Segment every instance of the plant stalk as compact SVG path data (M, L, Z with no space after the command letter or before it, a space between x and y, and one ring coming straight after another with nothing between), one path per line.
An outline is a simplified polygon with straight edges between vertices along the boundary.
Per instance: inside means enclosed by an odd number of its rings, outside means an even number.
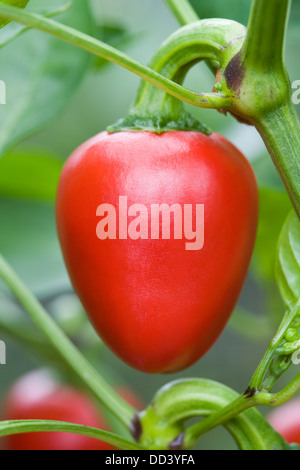
M54 36L124 68L178 99L192 105L209 109L214 108L222 108L228 104L225 98L220 94L214 93L199 93L193 92L164 77L150 68L131 58L126 54L107 44L77 30L42 16L25 11L15 7L0 3L0 15L9 19L39 30L52 34Z
M85 358L48 314L43 307L18 277L6 262L2 256L0 256L0 277L5 283L13 294L28 313L35 324L45 336L62 358L83 381L103 405L114 414L117 418L127 429L131 429L131 423L134 417L136 410L119 397L117 393L103 380Z

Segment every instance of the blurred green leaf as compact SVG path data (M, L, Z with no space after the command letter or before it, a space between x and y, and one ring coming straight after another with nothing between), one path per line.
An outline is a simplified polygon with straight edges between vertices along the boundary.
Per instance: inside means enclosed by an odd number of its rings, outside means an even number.
M23 33L31 29L31 28L24 25L13 22L11 22L5 29L1 31L0 38L0 48L4 47L10 42ZM45 9L34 10L34 12L49 18L59 15L67 11L72 5L71 1L66 1L59 5L55 5L55 7L52 6Z
M56 233L55 214L54 204L46 202L35 201L27 202L20 200L14 200L7 198L0 198L0 251L16 271L29 288L40 298L48 298L55 294L71 289L69 279L63 261Z
M279 189L284 190L284 187L280 177L272 161L270 156L266 153L259 156L252 161L251 162L253 168L258 182L258 185L262 187L271 187Z
M24 153L18 153L8 154L0 160L0 196L19 198L44 200L55 201L57 185L62 168L63 162L57 157L48 153L42 152L35 151Z
M17 7L21 8L25 8L29 1L30 0L1 0L1 3L8 4L8 5ZM0 16L0 28L2 28L10 22L10 21L5 18Z
M253 341L259 341L268 338L274 326L271 320L268 316L261 316L253 313L239 306L237 306L232 315L229 322L229 326L231 330L238 334L243 336Z
M291 310L300 299L300 222L295 212L293 210L288 217L281 233L278 248L276 268L276 280L283 300L288 308Z
M251 266L252 271L259 280L270 282L274 282L274 265L275 267L278 238L285 220L292 207L292 205L287 194L282 190L274 188L262 188L259 189L260 211L258 229L256 243Z
M5 82L7 91L6 104L0 107L0 154L4 154L15 144L27 136L35 132L43 126L65 108L76 91L89 66L91 58L89 54L51 36L37 31L29 31L26 35L18 38L8 45L2 50L0 59L1 79ZM60 21L65 24L70 25L84 32L90 33L92 26L91 19L87 1L74 0L72 8L60 17ZM31 0L30 8L47 7L48 3L44 0Z

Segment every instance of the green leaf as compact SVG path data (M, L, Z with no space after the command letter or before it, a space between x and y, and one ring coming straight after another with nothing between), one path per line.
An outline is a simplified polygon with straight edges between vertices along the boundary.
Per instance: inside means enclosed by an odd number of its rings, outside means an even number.
M231 330L238 334L243 336L253 341L259 341L263 339L269 338L270 331L273 327L273 325L269 318L265 316L261 316L251 312L239 306L237 306L232 315L229 322L229 326Z
M2 49L0 58L1 80L5 82L7 91L6 104L0 107L0 154L4 154L14 145L29 135L37 131L64 109L76 91L91 63L89 54L56 38L38 31L29 31L25 36L19 37ZM66 13L60 16L60 22L69 25L89 34L92 28L90 14L87 2L80 0L73 0L73 6ZM29 8L46 8L49 3L44 0L31 0Z
M276 260L278 239L284 222L292 207L292 205L287 194L284 190L269 187L265 188L261 187L259 190L259 205L260 205L258 229L255 247L251 267L253 273L260 281L269 282L274 282L274 268Z
M35 150L30 152L8 154L0 160L0 196L16 198L46 200L51 201L55 200L57 185L62 168L63 162L58 157L51 154Z
M41 298L48 298L59 293L71 290L70 283L63 261L57 237L55 219L55 208L53 203L37 201L30 201L14 200L7 198L0 198L0 253L4 255L27 285L34 294Z
M282 230L279 241L276 268L276 279L283 301L289 309L292 309L300 299L300 222L295 212L292 210L286 221Z
M3 3L13 6L21 8L25 8L29 1L30 0L1 0L1 3ZM2 28L9 23L9 20L0 16L0 28Z

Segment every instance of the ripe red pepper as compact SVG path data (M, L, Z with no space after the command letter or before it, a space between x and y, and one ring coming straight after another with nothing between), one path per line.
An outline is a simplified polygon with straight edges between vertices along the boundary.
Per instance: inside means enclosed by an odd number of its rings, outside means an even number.
M191 365L206 353L221 333L237 301L247 272L256 234L258 205L256 180L249 164L244 156L226 139L215 133L208 135L194 131L172 131L159 134L143 131L109 133L103 132L82 145L68 160L62 172L57 195L57 227L64 258L73 286L97 331L107 345L122 359L130 365L144 372L157 373L178 371ZM158 205L165 205L161 208L164 215L160 213Z
M85 393L73 387L59 384L48 374L42 371L34 371L24 376L16 382L8 392L7 396L2 405L2 419L6 420L39 419L61 421L95 427L100 429L109 430L108 424L97 406ZM113 450L112 446L104 442L77 434L54 432L38 432L6 436L0 441L5 450ZM129 388L120 387L120 395L131 404L138 407L142 406L140 401Z
M281 434L286 441L291 444L300 444L300 398L296 399L293 399L277 408L272 411L268 416L268 420L272 427L280 434Z

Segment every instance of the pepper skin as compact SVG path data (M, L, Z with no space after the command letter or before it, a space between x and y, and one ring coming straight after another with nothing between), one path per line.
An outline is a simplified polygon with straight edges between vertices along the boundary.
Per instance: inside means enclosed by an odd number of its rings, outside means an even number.
M209 136L193 131L170 131L160 135L145 131L127 131L111 134L103 132L91 139L74 152L65 165L60 179L57 196L57 228L64 258L73 286L97 332L112 351L130 366L148 373L167 373L179 371L191 365L207 352L222 332L237 301L246 276L254 244L257 226L258 201L256 180L250 165L244 156L226 139L215 133ZM193 205L193 226L195 231L196 206L204 205L204 244L187 249L188 238L175 239L174 216L171 212L171 230L169 239L163 239L163 218L159 219L160 231L158 239L151 238L151 217L144 213L134 214L135 204L144 205L150 214L152 204L180 205L183 212L186 205ZM96 226L103 220L96 212L104 203L116 207L116 227L110 219L110 232L113 238L99 239ZM118 220L120 196L127 198L128 206L132 211L128 218L128 225L139 216L140 226L129 236ZM140 229L144 235L147 224L149 239L132 239Z

